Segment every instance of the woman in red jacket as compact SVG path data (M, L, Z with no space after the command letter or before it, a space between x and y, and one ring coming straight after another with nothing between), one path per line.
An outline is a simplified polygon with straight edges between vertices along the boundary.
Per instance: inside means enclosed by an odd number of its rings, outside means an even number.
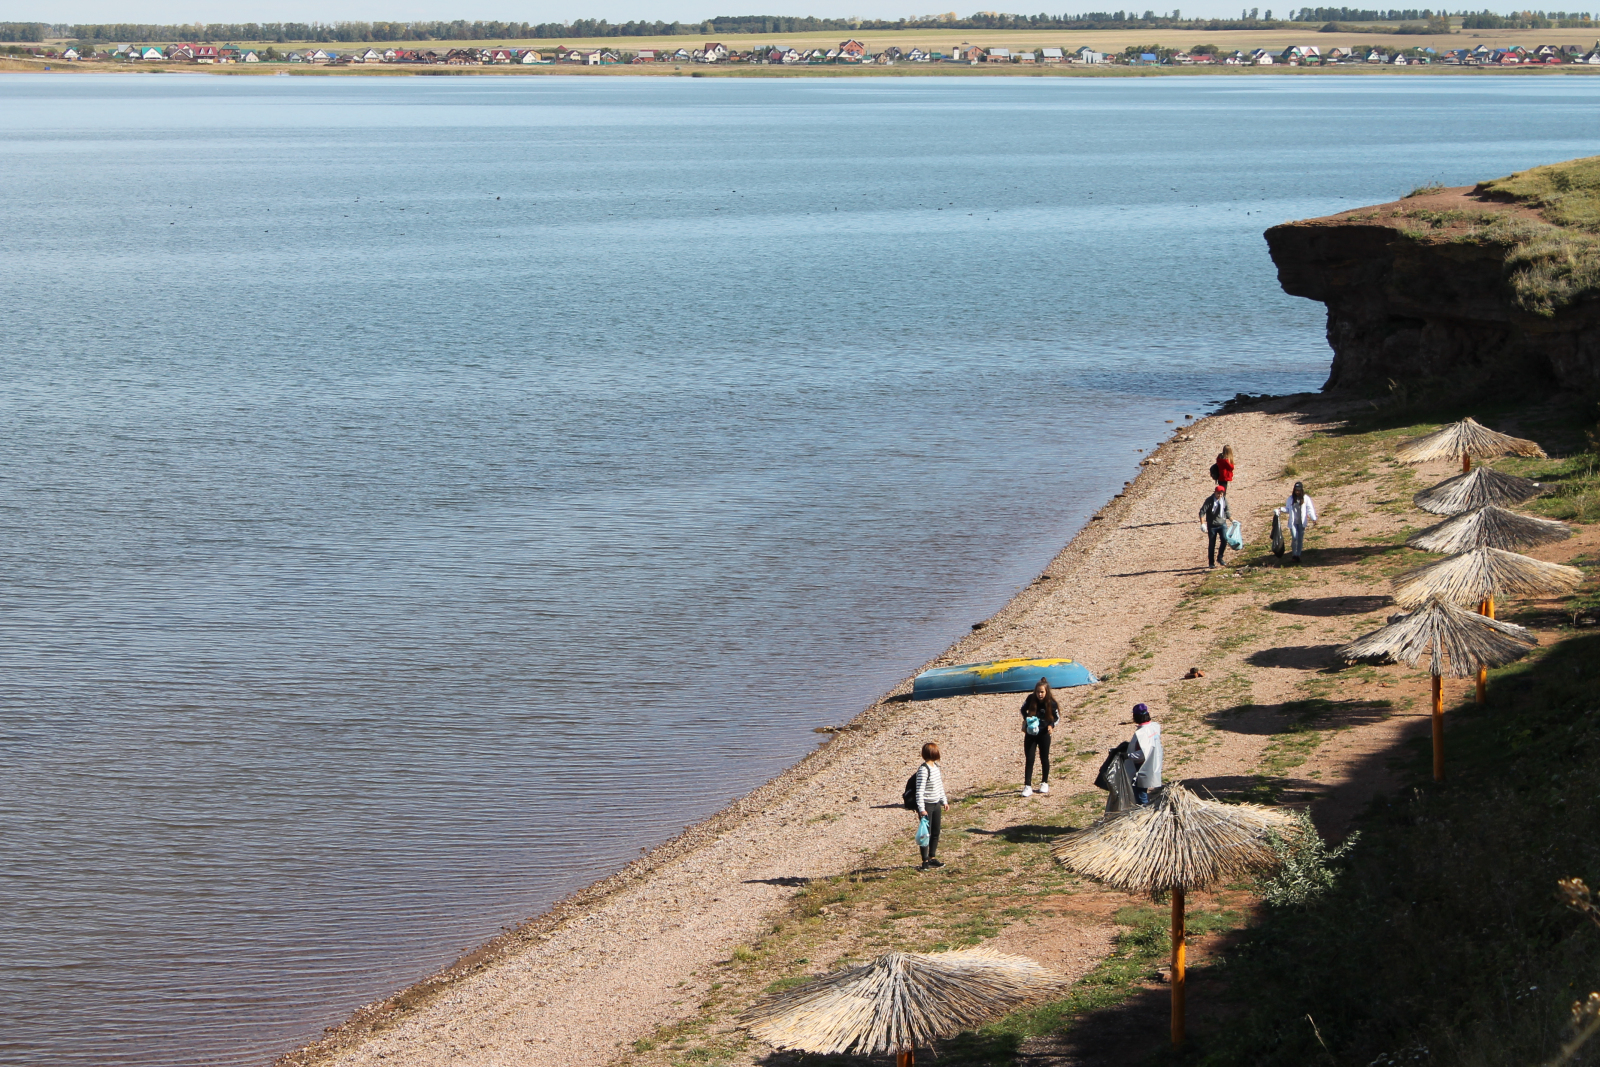
M1226 490L1230 488L1234 475L1234 454L1231 444L1224 446L1223 450L1218 454L1214 467L1215 481Z

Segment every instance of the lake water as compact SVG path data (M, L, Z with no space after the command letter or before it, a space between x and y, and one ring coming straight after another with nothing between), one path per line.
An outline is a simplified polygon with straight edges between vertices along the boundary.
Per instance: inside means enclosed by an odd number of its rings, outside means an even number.
M13 1065L258 1064L620 864L766 779L999 605L1050 558L1174 420L1238 392L1315 389L1328 364L1320 306L1281 294L1260 233L1270 224L1593 152L1600 81L1586 78L892 79L288 78L56 75L0 76L0 402L7 430L0 489L0 1061Z

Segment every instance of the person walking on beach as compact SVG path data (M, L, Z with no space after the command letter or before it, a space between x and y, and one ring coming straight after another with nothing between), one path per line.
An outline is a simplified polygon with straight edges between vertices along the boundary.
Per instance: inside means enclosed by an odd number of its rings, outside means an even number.
M1231 488L1231 482L1234 477L1234 453L1231 444L1226 444L1218 455L1212 468L1213 481L1220 485L1225 493Z
M944 788L939 764L941 751L936 743L930 742L922 746L921 754L923 762L916 772L915 783L915 800L918 817L928 819L928 844L920 846L922 863L920 869L925 870L944 866L935 856L939 839L942 811L949 803Z
M1140 703L1133 707L1132 720L1137 729L1129 743L1125 765L1132 782L1135 802L1140 805L1150 804L1149 792L1162 786L1163 749L1159 724L1154 722L1146 704Z
M1214 567L1222 563L1227 544L1227 530L1232 519L1224 485L1219 484L1200 506L1199 515L1208 535L1208 567Z
M1053 696L1047 679L1041 678L1021 706L1025 763L1025 773L1021 796L1028 797L1034 793L1031 783L1036 752L1041 766L1042 778L1038 793L1048 796L1050 770L1049 755L1052 729L1060 720L1059 704Z
M1307 525L1317 522L1317 514L1314 503L1305 493L1302 482L1296 482L1285 504L1286 522L1291 539L1291 557L1294 564L1300 564L1303 550L1303 541Z

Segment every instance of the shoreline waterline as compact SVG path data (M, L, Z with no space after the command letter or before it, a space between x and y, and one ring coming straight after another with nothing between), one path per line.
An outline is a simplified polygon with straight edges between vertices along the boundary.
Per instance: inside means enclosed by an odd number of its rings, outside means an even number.
M428 1032L405 1033L424 1016L461 1014L457 993L482 978L499 988L498 972L527 978L537 966L540 985L558 985L589 967L592 955L607 955L606 935L583 930L625 899L649 894L653 882L672 883L655 895L668 905L634 932L648 942L663 932L696 924L726 942L785 902L789 891L824 872L779 876L761 901L683 900L683 867L742 836L770 846L773 833L758 820L778 816L785 803L830 776L853 783L848 795L836 788L827 799L869 809L898 808L885 790L859 788L847 765L868 757L892 734L904 733L909 719L945 719L949 706L978 697L907 704L913 676L927 667L1003 654L1063 654L1059 649L1004 648L1007 631L1031 627L1046 598L1066 586L1108 576L1089 573L1097 552L1125 528L1123 522L1140 502L1175 494L1184 499L1205 480L1206 450L1226 435L1234 444L1260 436L1248 420L1281 418L1316 400L1302 394L1231 406L1176 428L1152 448L1139 474L1083 524L1034 581L1013 596L991 616L859 712L830 739L773 778L616 871L459 957L454 963L380 1001L363 1006L322 1039L279 1056L274 1067L371 1063L374 1038L388 1045L430 1040L440 1023L417 1028ZM616 1014L605 1014L604 1049L587 1033L584 1047L548 1047L563 1063L602 1064L636 1036ZM660 975L653 999L630 994L629 1003L644 1001L654 1023L680 993ZM1109 648L1130 642L1144 620L1124 616L1103 625ZM1258 450L1251 461L1275 472L1295 440L1280 432L1266 457ZM863 833L871 839L878 827L853 826L833 855L870 849L850 848ZM836 824L805 830L808 847ZM1093 692L1069 691L1063 700L1069 709ZM387 1046L376 1057L393 1064L397 1049ZM1112 669L1112 663L1083 659L1096 672ZM549 1030L577 1037L572 1028L550 1023ZM696 969L671 974L682 981L696 975ZM718 857L709 867L725 874L724 861ZM754 850L743 845L732 850L744 858ZM432 1063L426 1054L400 1062ZM548 1001L532 997L537 1008L548 1007ZM908 736L920 737L928 729L920 727ZM445 1028L471 1025L465 1018ZM725 915L706 904L724 904Z

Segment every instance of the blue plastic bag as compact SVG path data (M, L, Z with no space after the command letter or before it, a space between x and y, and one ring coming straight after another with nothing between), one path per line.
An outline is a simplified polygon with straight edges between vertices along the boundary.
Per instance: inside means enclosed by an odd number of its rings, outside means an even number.
M920 819L916 835L916 842L919 847L924 848L928 846L930 841L930 831L928 818L924 816Z
M1235 520L1228 526L1225 536L1226 541L1229 547L1235 550L1239 550L1243 548L1242 529L1239 520Z

